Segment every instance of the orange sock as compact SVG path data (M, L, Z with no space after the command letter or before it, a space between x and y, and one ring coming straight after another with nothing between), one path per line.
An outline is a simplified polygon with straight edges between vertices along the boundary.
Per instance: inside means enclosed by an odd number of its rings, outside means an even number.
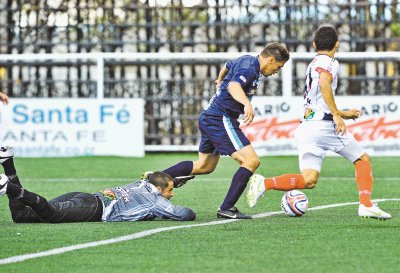
M359 160L355 162L355 173L356 181L358 185L359 193L360 203L368 207L372 206L371 197L373 181L372 171L371 169L371 165L369 161Z
M264 182L265 186L265 189L268 190L272 189L286 191L296 189L304 189L305 187L305 182L303 176L300 174L286 174L280 176L269 178L265 178Z

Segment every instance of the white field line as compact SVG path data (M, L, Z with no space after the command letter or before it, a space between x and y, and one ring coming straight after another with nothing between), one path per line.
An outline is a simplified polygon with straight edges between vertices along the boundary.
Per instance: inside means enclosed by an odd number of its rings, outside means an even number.
M21 179L22 183L25 181L34 182L92 182L134 182L138 180L138 179L124 177L120 178L85 178L81 177L75 178L40 178L26 177ZM231 181L231 178L210 178L196 177L195 179L188 183L199 181L206 182L222 182ZM355 177L319 177L320 180L342 180L355 181ZM374 177L374 180L400 181L400 177Z
M182 225L160 228L153 229L135 233L124 236L98 241L81 244L74 245L52 249L35 253L25 254L21 255L13 256L6 258L0 259L0 265L15 263L37 258L55 255L73 251L83 249L94 247L122 242L126 241L133 240L145 237L162 232L180 229L198 227L209 226L232 223L243 220L239 219L227 219L225 220L220 220L197 224ZM320 210L332 208L359 204L359 202L349 202L347 203L342 203L326 205L309 208L309 210ZM281 211L276 211L274 212L267 212L255 215L253 215L253 218L262 218L284 213ZM400 201L400 198L394 198L390 199L379 199L373 200L373 202Z

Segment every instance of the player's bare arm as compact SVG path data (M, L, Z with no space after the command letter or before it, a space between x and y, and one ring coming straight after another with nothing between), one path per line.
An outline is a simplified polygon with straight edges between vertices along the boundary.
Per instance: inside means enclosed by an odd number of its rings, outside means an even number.
M216 88L220 88L219 87L225 77L228 73L230 71L226 68L225 64L221 70L220 70L217 80L214 81L216 82L214 82L216 86Z
M332 114L334 123L335 123L336 127L336 133L344 135L346 132L346 126L340 114L340 112L337 108L334 98L331 86L332 82L332 78L330 74L327 72L321 72L320 74L320 78L319 85L322 96L325 102L328 106Z
M352 109L350 110L340 111L340 116L344 119L352 119L354 120L360 117L361 113L359 109Z
M0 101L3 102L4 105L7 105L9 102L9 97L5 94L1 92L0 93Z
M248 125L253 121L254 117L254 111L250 101L247 97L245 93L240 84L235 82L231 82L228 87L228 91L234 99L244 105L244 113L243 122L247 125Z

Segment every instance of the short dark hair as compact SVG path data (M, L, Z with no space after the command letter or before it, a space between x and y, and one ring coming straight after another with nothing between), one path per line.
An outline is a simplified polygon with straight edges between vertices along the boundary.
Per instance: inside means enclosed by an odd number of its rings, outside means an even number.
M150 173L147 177L150 183L154 185L155 187L159 187L163 190L168 187L169 183L169 182L173 182L173 178L169 175L165 173L157 171L157 172Z
M335 46L337 41L338 41L338 35L334 27L329 25L323 25L325 26L320 26L316 31L314 37L314 41L316 48L317 51L324 50L328 50L328 51L332 50Z
M289 52L287 48L282 44L278 42L273 42L268 44L267 44L265 48L261 51L260 55L263 57L270 57L270 56L274 57L276 61L281 62L285 62L289 60Z

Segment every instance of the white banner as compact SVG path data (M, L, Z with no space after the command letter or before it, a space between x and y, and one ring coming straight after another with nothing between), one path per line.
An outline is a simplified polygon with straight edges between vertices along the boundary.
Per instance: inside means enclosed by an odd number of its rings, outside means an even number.
M131 156L144 157L144 99L105 99L101 100L95 99L42 99L19 99L11 98L9 105L0 107L0 146L14 146L16 155L22 157L58 157L104 155Z
M352 120L346 121L348 132L354 135L369 155L396 156L400 156L400 96L337 96L336 103L339 109L348 109L357 108L361 110L363 116L355 121ZM300 118L303 113L303 97L290 97L286 98L278 97L259 97L255 96L252 101L256 114L254 121L248 126L243 126L242 129L257 151L258 155L297 155L297 144L294 138L293 134L299 123Z

